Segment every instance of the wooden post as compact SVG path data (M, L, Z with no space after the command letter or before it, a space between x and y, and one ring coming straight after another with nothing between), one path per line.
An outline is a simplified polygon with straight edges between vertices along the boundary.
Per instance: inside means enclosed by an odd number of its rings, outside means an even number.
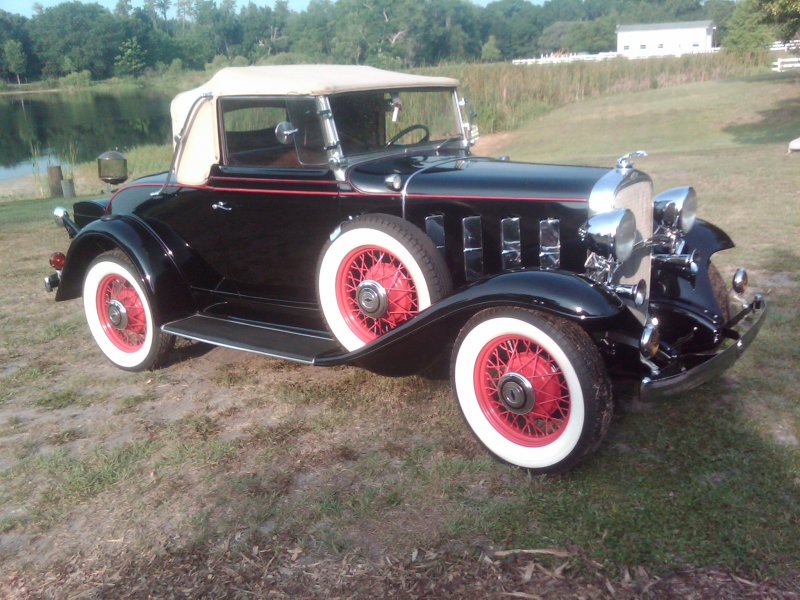
M50 197L63 197L61 182L63 177L60 165L48 166L47 170L50 195Z

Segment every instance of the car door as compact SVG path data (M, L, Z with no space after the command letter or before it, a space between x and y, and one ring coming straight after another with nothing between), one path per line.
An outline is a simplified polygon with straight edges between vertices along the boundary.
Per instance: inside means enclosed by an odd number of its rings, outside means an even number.
M293 306L309 309L316 307L316 265L322 246L340 221L337 183L328 166L315 98L236 97L219 99L222 152L221 164L213 168L208 184L209 198L219 236L224 240L224 274L228 283L238 290L238 307L256 307L260 304Z

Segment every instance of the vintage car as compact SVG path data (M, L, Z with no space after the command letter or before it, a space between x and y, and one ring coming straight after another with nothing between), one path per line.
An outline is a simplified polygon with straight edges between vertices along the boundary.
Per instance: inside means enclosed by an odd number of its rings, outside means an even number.
M608 430L613 406L612 382L632 383L645 398L684 392L729 368L756 336L767 310L762 295L746 295L747 273L739 268L729 291L710 257L734 244L720 228L696 218L696 194L692 187L673 188L654 197L651 179L632 165L639 152L620 157L614 168L555 166L473 156L470 149L478 134L474 118L454 79L391 72L362 66L303 66L223 68L202 87L178 95L170 105L176 142L171 170L126 184L107 200L77 202L74 221L63 208L54 215L72 239L67 253L54 253L46 286L59 301L82 297L89 329L104 355L119 368L135 371L157 367L171 349L175 336L318 366L349 364L394 377L434 371L449 360L451 384L468 426L492 454L506 462L538 472L565 471L596 450Z

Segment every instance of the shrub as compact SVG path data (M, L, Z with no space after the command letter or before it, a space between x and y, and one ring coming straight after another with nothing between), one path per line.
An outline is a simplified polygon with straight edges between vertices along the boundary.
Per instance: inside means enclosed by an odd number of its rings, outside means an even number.
M62 77L58 81L59 87L68 88L80 88L89 87L91 84L91 72L88 70L83 70L78 72L74 72Z

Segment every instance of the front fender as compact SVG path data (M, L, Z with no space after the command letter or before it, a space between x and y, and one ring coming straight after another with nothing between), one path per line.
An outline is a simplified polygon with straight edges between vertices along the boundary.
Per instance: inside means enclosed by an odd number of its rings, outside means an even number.
M453 341L458 331L471 316L483 309L500 306L514 306L537 310L580 323L583 327L592 328L622 316L627 310L621 300L601 287L569 272L530 269L506 273L481 280L453 294L425 310L411 320L369 344L353 352L344 354L330 354L317 357L315 364L322 366L351 363L382 374L396 376L413 374L428 366L435 357Z
M161 322L181 318L196 311L189 286L159 239L145 223L133 217L124 215L114 215L93 221L80 230L70 245L56 296L56 301L73 299L82 296L83 280L92 260L102 253L116 248L125 253L143 276L143 283L149 290Z
M691 248L696 250L707 259L713 254L719 251L733 248L735 245L731 238L721 229L715 225L701 219L697 219L695 225L685 237L687 243Z

